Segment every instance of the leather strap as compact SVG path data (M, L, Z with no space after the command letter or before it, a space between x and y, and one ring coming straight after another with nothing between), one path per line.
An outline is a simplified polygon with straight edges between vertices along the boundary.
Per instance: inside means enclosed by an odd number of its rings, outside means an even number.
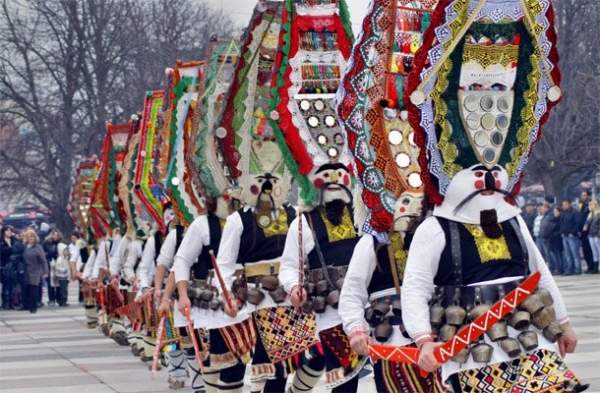
M391 241L390 242L387 246L387 252L393 280L395 289L397 295L401 295L401 287L399 275L395 259L394 252Z
M451 254L453 266L453 273L455 284L455 286L459 288L463 286L462 254L460 239L460 234L459 230L458 223L454 221L448 221L449 225Z
M313 239L314 246L320 263L323 271L324 276L331 288L337 288L337 287L330 277L327 266L325 262L324 256L320 247L320 245L314 229L312 218L310 214L306 214Z
M517 238L523 254L523 259L524 277L528 277L530 273L529 264L529 259L528 250L525 242L519 225L516 218L512 218L509 222Z

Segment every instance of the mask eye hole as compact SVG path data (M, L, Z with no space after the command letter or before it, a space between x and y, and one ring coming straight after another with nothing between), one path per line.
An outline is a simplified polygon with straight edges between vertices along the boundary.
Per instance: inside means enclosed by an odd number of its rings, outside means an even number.
M402 204L406 206L410 204L410 200L408 198L404 198L402 201Z
M328 178L329 177L329 173L325 173L323 176L323 177Z
M499 177L499 173L498 171L494 171L493 174L494 178L498 179Z
M484 175L482 171L476 171L475 174L476 177L479 178L483 177L483 175Z

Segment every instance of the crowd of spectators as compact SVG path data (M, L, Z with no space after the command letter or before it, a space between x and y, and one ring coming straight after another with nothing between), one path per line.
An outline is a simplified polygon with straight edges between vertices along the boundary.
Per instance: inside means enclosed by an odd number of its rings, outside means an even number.
M597 200L592 199L588 191L582 191L578 203L574 204L571 200L566 199L561 201L560 205L548 201L538 204L528 202L524 208L523 217L543 256L547 262L552 273L556 275L598 274L600 257L600 207Z
M84 244L77 234L72 235L70 244L64 243L62 233L57 229L36 230L32 227L18 231L8 225L1 228L0 241L0 276L2 309L25 310L35 314L38 308L44 306L43 297L43 288L46 288L47 300L47 305L64 307L68 306L68 286L70 281L78 280L79 271L74 267L82 265L81 256Z

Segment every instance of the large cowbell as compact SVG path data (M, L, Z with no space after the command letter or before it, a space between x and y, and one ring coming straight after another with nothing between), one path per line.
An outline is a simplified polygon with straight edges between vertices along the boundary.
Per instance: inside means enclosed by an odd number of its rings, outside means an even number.
M489 42L475 43L470 35L467 35L463 53L463 61L461 69L458 95L461 120L468 136L469 142L479 161L489 169L498 163L507 137L511 122L515 98L514 87L516 78L519 48L518 44L507 44L499 45Z

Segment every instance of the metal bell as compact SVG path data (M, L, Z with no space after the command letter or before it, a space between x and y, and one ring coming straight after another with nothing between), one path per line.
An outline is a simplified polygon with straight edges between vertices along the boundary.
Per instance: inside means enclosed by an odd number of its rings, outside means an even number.
M400 298L395 298L392 302L392 311L395 317L401 317L402 314L401 309L401 302Z
M531 316L529 312L521 310L517 310L510 318L508 324L517 330L523 331L528 329L530 325Z
M462 325L465 319L467 313L465 309L457 305L453 305L446 308L445 312L446 322L452 325L458 326Z
M502 349L509 357L514 358L520 355L521 353L521 348L518 340L509 337L505 339L500 342L500 345Z
M311 299L308 299L303 303L302 308L302 312L306 313L310 313L313 311L314 307L314 305Z
M541 330L547 327L552 322L556 320L556 312L552 306L546 306L533 316L532 321L533 325L537 328Z
M373 310L375 314L382 317L386 315L387 315L390 310L390 306L388 302L384 300L380 300L382 301L378 301L373 307Z
M485 313L490 310L490 305L485 304L481 304L476 306L469 312L471 319L475 319L481 315Z
M475 362L482 363L487 363L491 361L493 350L492 346L480 340L471 350L471 354Z
M440 340L445 342L446 341L450 340L455 334L456 336L457 328L458 327L451 325L446 324L442 326L440 330L439 335Z
M562 336L563 332L563 330L561 326L558 322L559 321L552 321L547 327L543 329L543 336L551 342L554 343Z
M462 364L466 363L468 360L470 351L469 351L468 347L467 347L456 354L451 360L456 362Z
M506 322L502 321L498 321L500 322L495 323L487 332L488 337L493 341L495 342L504 339L508 337L508 331L507 327Z
M438 303L434 303L430 308L430 323L434 326L440 326L442 323L444 318L445 312L444 308Z
M537 294L542 302L546 307L552 306L554 302L551 294L547 289L543 288L539 288L537 291Z
M538 346L538 338L537 334L533 331L527 330L529 331L524 331L519 334L517 338L523 347L527 352L531 351L537 348Z
M531 295L521 304L521 308L526 310L532 315L536 313L544 307L544 303L542 301L540 297L537 293L535 293Z

